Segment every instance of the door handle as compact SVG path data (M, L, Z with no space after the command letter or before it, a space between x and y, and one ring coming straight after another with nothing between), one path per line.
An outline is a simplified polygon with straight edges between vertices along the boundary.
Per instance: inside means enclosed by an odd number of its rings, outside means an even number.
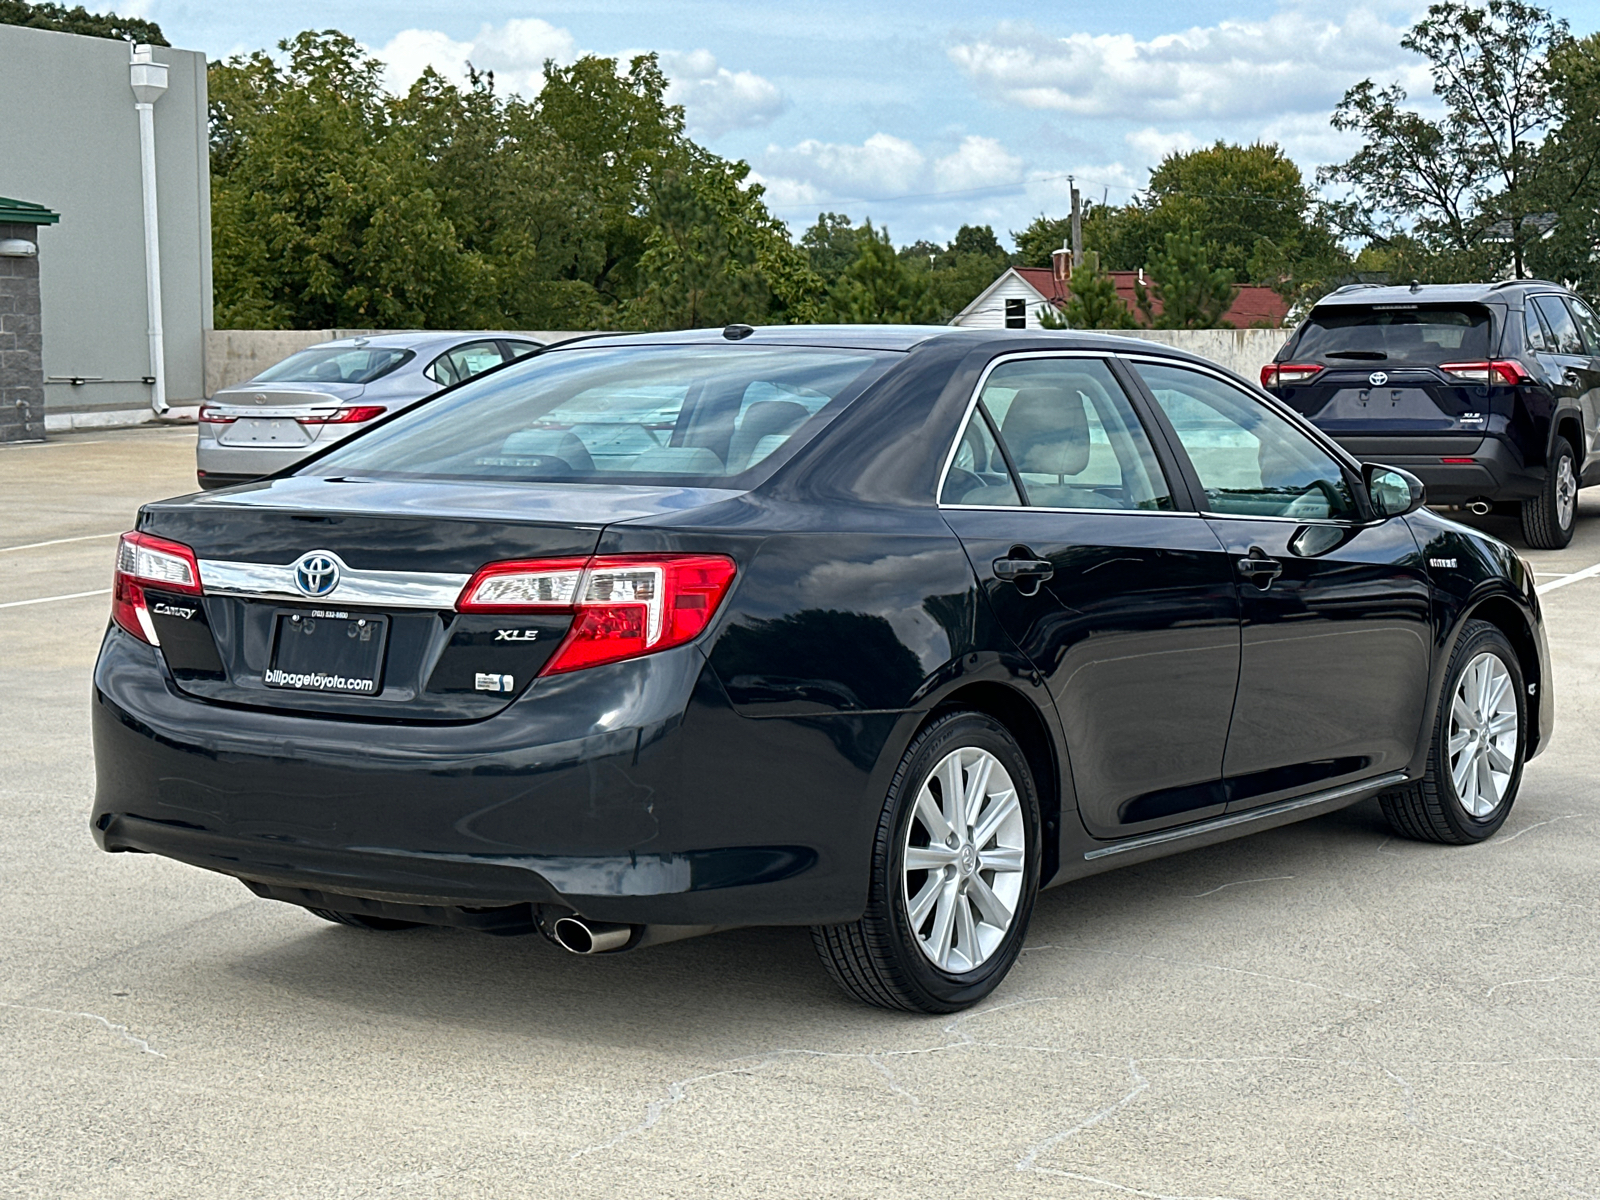
M1054 567L1048 560L1006 557L995 560L992 565L994 574L999 579L1010 582L1025 580L1047 581L1054 576Z
M1250 578L1259 587L1263 588L1269 587L1272 582L1282 574L1283 568L1281 563L1266 557L1259 549L1252 548L1251 556L1236 560L1236 568L1240 574Z

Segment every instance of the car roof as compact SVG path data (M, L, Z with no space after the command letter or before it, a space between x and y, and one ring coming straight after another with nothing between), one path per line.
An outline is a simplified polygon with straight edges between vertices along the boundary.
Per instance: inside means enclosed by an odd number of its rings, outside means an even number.
M597 347L692 345L748 346L757 345L881 350L906 352L921 346L968 346L974 350L982 348L1034 350L1054 347L1099 350L1109 353L1146 353L1203 363L1208 360L1151 340L1090 330L1080 331L977 329L949 326L891 325L798 325L750 326L751 332L743 337L730 339L721 328L654 333L581 335L568 341L551 343L549 351Z
M441 348L472 340L499 339L523 341L535 344L541 344L534 339L514 331L413 331L352 336L318 343L305 349L341 348L361 345L374 347L412 349L421 352L436 348Z
M1542 280L1512 280L1490 283L1430 284L1385 286L1357 284L1344 287L1319 299L1315 307L1342 305L1367 306L1384 304L1459 303L1480 303L1518 299L1529 292L1566 291L1560 285Z

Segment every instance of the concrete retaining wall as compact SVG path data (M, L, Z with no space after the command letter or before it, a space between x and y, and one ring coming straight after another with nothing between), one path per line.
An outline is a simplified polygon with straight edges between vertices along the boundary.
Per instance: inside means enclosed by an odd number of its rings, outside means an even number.
M1159 343L1195 354L1253 381L1259 381L1261 367L1274 359L1292 331L1285 329L1158 330L1136 329L1117 333Z

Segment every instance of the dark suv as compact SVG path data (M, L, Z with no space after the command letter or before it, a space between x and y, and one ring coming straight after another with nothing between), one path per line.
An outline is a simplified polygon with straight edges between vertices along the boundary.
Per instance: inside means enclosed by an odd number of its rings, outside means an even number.
M1520 279L1494 284L1383 286L1356 284L1324 296L1260 376L1264 386L1306 416L1361 460L1402 467L1424 480L1430 503L1462 505L1482 514L1499 502L1519 505L1524 536L1533 548L1560 549L1572 539L1578 488L1600 481L1600 320L1585 302L1557 284Z

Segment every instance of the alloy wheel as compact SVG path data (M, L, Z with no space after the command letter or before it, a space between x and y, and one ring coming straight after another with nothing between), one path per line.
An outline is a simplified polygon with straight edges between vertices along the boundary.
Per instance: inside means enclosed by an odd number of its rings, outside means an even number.
M1021 897L1026 867L1026 826L1021 803L1012 779L998 759L986 750L969 746L952 751L942 759L921 786L905 836L902 896L913 933L923 954L940 970L955 974L973 971L998 950L1011 926Z
M1571 527L1574 520L1578 485L1571 457L1563 455L1559 463L1556 484L1556 510L1559 527L1564 530Z
M1449 729L1448 759L1456 796L1469 815L1480 820L1491 815L1503 800L1514 773L1519 732L1517 701L1510 673L1496 653L1484 652L1475 656L1461 673L1453 695Z

